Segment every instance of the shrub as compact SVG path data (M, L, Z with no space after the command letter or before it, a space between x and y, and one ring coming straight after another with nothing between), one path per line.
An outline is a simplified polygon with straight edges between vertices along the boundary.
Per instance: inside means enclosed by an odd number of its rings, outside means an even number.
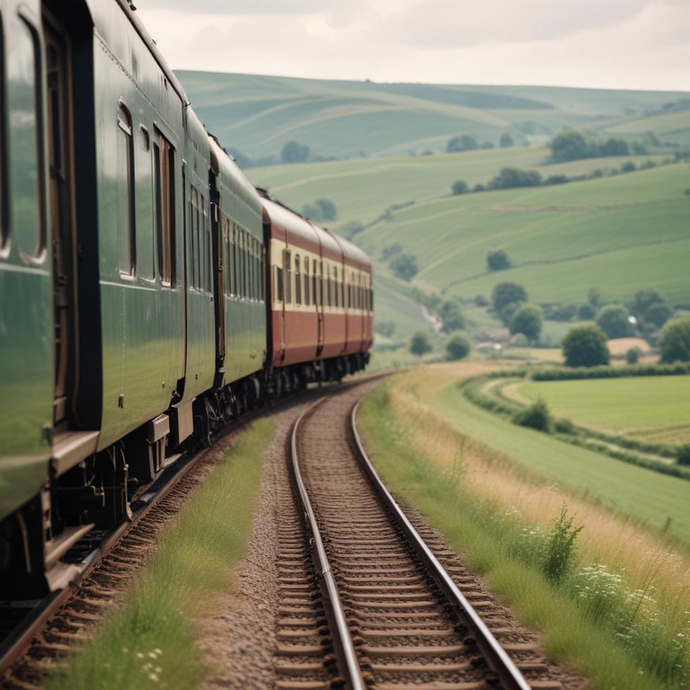
M574 516L568 516L567 509L564 505L560 515L555 522L548 537L546 556L543 566L543 571L546 577L555 584L560 584L569 572L574 562L576 553L576 540L584 525L574 526Z
M309 159L310 151L309 147L305 145L302 145L295 141L290 141L285 144L281 152L281 159L283 163L295 163L304 162Z
M504 307L500 312L499 316L503 323L507 326L509 326L513 316L519 308L522 303L518 302L511 302Z
M594 307L588 303L582 303L578 308L577 313L579 319L584 320L590 320L594 318L596 313Z
M329 199L317 199L314 203L303 206L301 214L318 222L334 221L337 217L337 210L334 202Z
M464 180L457 180L452 184L451 190L453 195L461 195L466 193L469 191L469 187Z
M591 367L599 365L608 365L610 357L606 337L602 330L597 325L583 325L572 328L564 338L562 347L566 365L572 367Z
M394 243L386 246L382 248L381 255L381 261L385 262L389 260L394 254L401 252L403 247L398 241Z
M489 304L489 300L483 295L477 295L475 298L475 305L479 307L487 307Z
M484 184L479 183L475 185L473 189L473 192L478 193L476 192L481 192L485 191L486 188Z
M526 409L518 413L515 417L515 423L519 425L548 433L551 425L550 414L546 402L540 397Z
M489 187L493 189L506 189L539 186L542 182L542 177L540 173L536 171L527 171L505 166L489 183Z
M506 251L502 249L497 249L495 250L490 250L487 255L487 263L489 270L493 271L504 270L511 267L511 262Z
M544 180L544 185L551 185L564 184L570 182L570 178L566 175L562 174L554 174L556 175L551 175Z
M633 348L628 349L625 356L626 362L627 364L631 365L638 364L641 353L640 349L636 347L631 347Z
M492 305L494 310L497 314L501 314L502 310L509 304L514 303L528 302L528 296L524 287L518 284L510 282L504 282L496 285L492 292Z
M500 136L499 144L501 148L511 147L515 144L513 138L509 133L505 133Z
M410 352L415 355L420 357L432 350L432 344L428 333L423 331L416 331L411 338L409 348Z
M637 171L637 167L636 164L632 161L625 161L621 166L621 172L625 173Z
M690 361L690 317L680 317L667 322L662 331L659 340L658 346L661 353L661 362L667 362L681 361L684 362Z
M418 268L416 260L413 255L405 253L397 253L389 264L391 269L397 277L409 282L418 272Z
M442 329L444 332L449 333L465 328L465 319L457 302L449 300L447 300L440 305L438 312L443 324Z
M600 309L595 319L596 323L609 338L621 338L629 336L632 331L631 325L629 321L629 314L627 309L621 305L607 305Z
M543 321L543 313L539 306L531 304L522 304L515 312L510 320L510 330L511 334L522 333L531 341L537 341L541 332Z
M446 342L446 350L448 359L455 361L462 359L468 355L471 350L471 342L465 334L461 332L456 332L450 336Z
M607 378L617 378L641 376L681 376L690 374L690 364L678 362L672 364L642 364L612 367L604 365L585 368L569 368L543 367L531 372L531 378L536 381L577 380Z
M393 321L379 321L377 320L375 324L375 332L387 338L392 338L396 330L396 323Z
M690 466L690 443L682 446L677 449L677 464L685 466Z
M589 288L587 300L590 305L595 308L599 308L601 301L601 291L595 287Z

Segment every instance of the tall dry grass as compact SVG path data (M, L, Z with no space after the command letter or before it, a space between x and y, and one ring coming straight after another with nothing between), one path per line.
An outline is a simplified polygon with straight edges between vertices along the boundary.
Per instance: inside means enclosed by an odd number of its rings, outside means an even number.
M617 515L551 484L546 484L514 464L511 460L472 438L450 423L433 404L434 396L442 389L462 379L486 373L497 366L490 363L477 362L464 364L439 364L399 375L390 383L389 392L391 408L399 419L416 420L409 432L409 440L417 451L449 475L450 481L461 482L465 490L518 513L521 521L544 529L548 528L565 504L585 528L579 538L581 560L605 564L613 571L623 572L632 588L652 592L660 608L671 618L684 617L690 609L690 559L666 540L651 533L624 516Z

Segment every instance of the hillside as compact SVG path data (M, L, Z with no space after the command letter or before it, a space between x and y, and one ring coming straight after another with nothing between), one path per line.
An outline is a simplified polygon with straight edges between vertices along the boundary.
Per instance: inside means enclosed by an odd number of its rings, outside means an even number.
M279 155L284 144L292 139L308 145L313 155L326 157L398 155L425 151L442 152L451 136L462 134L473 134L480 143L487 141L497 145L501 134L510 133L518 144L542 141L567 126L603 131L609 123L618 125L630 118L642 118L687 95L679 92L625 91L547 87L429 85L318 80L219 73L179 71L178 75L192 103L209 130L218 136L225 146L238 150L252 159Z

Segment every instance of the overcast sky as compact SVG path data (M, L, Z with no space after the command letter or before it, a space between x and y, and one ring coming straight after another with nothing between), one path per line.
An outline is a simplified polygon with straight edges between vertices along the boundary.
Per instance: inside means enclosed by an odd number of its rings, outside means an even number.
M305 77L449 83L528 84L644 89L690 90L690 0L138 0L138 12L173 68Z

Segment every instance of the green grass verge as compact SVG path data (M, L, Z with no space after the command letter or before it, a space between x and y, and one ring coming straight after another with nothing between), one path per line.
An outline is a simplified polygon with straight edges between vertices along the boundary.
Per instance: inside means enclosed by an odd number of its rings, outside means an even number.
M406 440L409 430L404 421L396 418L389 405L385 384L367 398L360 412L360 427L375 464L391 489L424 514L427 519L444 534L454 548L465 555L469 566L486 575L493 590L511 603L519 619L526 624L536 626L544 632L543 644L547 652L568 663L584 675L593 679L596 688L682 688L688 678L687 642L677 636L677 623L642 614L641 606L623 592L614 574L574 561L570 574L556 584L546 577L534 538L540 539L538 530L518 524L505 507L479 500L462 489L461 475L449 478L448 473L435 469L427 459L414 452ZM591 593L587 583L602 580L608 582L612 575L617 584L616 594ZM541 544L549 543L545 534Z
M216 596L228 591L235 583L232 568L245 553L252 522L252 514L260 484L264 450L273 435L273 423L263 420L254 424L213 471L175 518L163 529L158 550L136 579L134 586L123 607L112 614L92 640L48 678L45 686L50 690L118 690L122 688L159 687L186 689L198 686L210 670L195 642L195 617L205 611Z

